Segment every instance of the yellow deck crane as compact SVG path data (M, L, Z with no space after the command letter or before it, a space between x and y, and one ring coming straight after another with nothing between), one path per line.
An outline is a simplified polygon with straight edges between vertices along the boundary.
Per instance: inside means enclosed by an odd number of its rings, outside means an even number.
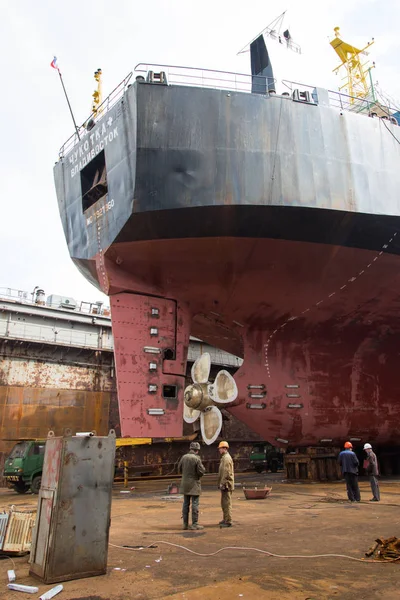
M352 45L343 41L340 37L340 27L334 27L335 37L330 44L341 60L341 64L332 71L339 74L340 70L344 75L342 80L343 84L339 86L339 90L345 90L350 97L349 101L351 105L356 105L360 103L356 101L365 100L375 103L375 97L371 74L371 69L375 67L375 62L370 65L368 60L363 60L362 56L367 56L367 50L374 44L374 39L363 48L359 49Z
M93 99L92 108L92 112L95 117L98 113L101 114L103 108L98 108L102 105L102 70L99 68L94 74L95 81L97 82L97 88L92 95Z

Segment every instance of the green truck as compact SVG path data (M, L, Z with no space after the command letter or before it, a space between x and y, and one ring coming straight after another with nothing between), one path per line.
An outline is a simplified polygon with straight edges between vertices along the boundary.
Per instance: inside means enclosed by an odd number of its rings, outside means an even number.
M250 455L250 463L258 473L269 470L274 473L283 468L283 453L277 448L266 442L260 442L252 447Z
M14 488L16 492L23 494L30 490L35 494L38 494L40 489L45 449L45 440L30 440L28 441L19 441L14 447L5 461L3 475L9 485Z

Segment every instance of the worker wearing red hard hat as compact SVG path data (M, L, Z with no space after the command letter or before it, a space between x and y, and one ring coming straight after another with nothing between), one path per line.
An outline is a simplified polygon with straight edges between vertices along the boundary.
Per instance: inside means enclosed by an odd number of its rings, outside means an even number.
M357 457L353 450L352 442L346 441L344 445L344 450L339 454L338 461L342 471L343 476L346 482L347 494L350 502L360 502L360 492L358 484L358 472L359 462Z
M231 498L234 487L234 471L233 462L229 452L229 444L225 441L220 441L218 448L221 457L218 476L218 486L221 492L221 506L223 513L223 519L219 522L220 527L232 527L232 507Z

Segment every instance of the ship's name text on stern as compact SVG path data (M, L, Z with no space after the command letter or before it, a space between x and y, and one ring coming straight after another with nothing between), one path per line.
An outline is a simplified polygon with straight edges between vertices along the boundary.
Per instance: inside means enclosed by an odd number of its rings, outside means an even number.
M104 122L99 129L87 136L86 140L74 151L70 155L68 159L70 163L73 167L70 172L72 178L83 168L110 143L118 136L118 127L111 128L112 122L111 116L107 121L108 128Z

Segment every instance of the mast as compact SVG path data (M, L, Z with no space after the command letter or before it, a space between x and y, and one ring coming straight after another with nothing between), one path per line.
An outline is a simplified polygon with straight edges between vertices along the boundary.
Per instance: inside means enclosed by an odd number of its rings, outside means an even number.
M374 67L374 63L371 67L367 66L369 61L362 62L361 55L367 56L366 50L374 43L374 39L366 45L363 49L359 49L354 46L343 41L340 37L340 27L334 27L335 37L330 43L333 48L341 60L341 64L332 71L337 73L341 70L344 72L343 85L339 86L339 90L346 90L350 97L350 104L354 104L358 100L370 100L373 93L373 87L368 85L368 76L370 77L370 70Z
M97 83L97 88L92 95L93 98L92 109L93 116L96 116L99 111L99 115L102 111L102 109L98 107L102 105L102 81L101 77L102 75L102 71L100 68L94 73L94 77Z

